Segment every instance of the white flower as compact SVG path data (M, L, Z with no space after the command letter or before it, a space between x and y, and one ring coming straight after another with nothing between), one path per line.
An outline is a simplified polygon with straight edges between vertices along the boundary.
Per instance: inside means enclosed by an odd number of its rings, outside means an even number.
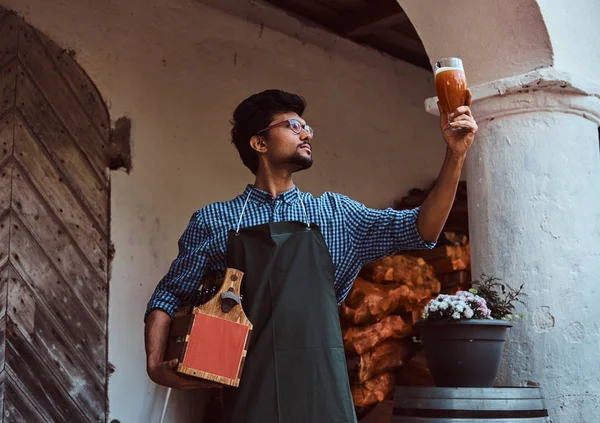
M458 320L462 318L472 319L476 314L482 318L490 318L491 313L484 299L471 292L465 291L458 291L455 295L440 294L435 298L430 300L424 310L424 317L435 318L446 318L450 315L453 320Z

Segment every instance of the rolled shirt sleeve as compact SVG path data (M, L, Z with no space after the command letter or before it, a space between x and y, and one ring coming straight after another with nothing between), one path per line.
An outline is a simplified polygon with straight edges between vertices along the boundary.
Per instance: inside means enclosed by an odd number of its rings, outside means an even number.
M144 319L145 320L150 312L157 308L164 310L172 317L181 306L192 300L194 294L197 290L208 266L208 228L205 224L201 211L197 211L192 216L187 227L178 242L179 252L165 276L161 279L148 303Z
M347 228L350 233L360 261L363 265L387 256L406 250L432 249L437 243L424 241L417 230L417 220L420 207L408 210L396 210L389 208L381 210L371 209L360 203L344 197L345 220Z

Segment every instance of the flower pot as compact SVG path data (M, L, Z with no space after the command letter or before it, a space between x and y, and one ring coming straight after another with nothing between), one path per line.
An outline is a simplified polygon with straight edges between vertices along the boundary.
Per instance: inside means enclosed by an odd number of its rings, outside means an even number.
M415 325L420 331L428 363L436 386L443 387L493 387L501 362L508 328L512 327L512 323L502 320L492 320L467 319L452 321L418 321Z

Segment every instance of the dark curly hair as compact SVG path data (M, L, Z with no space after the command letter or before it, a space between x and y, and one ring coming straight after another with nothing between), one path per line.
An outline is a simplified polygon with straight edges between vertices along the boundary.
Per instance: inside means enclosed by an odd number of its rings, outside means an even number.
M301 117L306 107L306 102L302 96L274 89L270 89L253 95L242 101L236 108L233 114L232 127L231 132L232 142L237 149L244 165L250 169L254 175L257 173L259 164L257 152L250 145L250 139L259 131L267 127L273 120L276 114L291 112L295 112Z

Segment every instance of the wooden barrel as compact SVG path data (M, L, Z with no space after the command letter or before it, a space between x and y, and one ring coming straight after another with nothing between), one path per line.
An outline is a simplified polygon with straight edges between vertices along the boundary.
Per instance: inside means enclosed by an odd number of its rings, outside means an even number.
M515 388L449 388L427 387L396 387L392 423L482 423L486 422L503 423L551 423L546 407L542 389L533 387Z

